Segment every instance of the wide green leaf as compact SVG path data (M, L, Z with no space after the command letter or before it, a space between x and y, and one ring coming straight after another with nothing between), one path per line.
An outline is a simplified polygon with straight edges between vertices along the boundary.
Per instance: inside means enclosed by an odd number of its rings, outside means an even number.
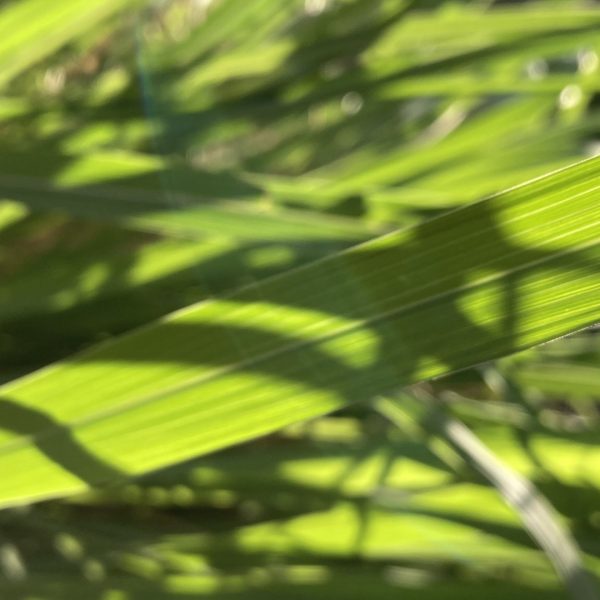
M247 288L226 298L197 304L137 332L0 388L0 464L6 476L0 494L4 505L68 494L95 485L138 474L270 432L287 424L321 414L408 383L434 377L537 344L591 324L599 318L600 252L599 160L590 160L423 224L388 235L345 252Z

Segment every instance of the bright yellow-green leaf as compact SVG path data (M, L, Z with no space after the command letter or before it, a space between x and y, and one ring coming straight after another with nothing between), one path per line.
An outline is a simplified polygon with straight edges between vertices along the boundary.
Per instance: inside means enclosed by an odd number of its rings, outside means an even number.
M591 160L422 225L391 234L325 260L246 289L227 298L195 305L145 329L1 388L0 419L0 464L6 475L1 493L6 504L79 491L86 486L137 474L269 432L287 424L324 413L397 386L433 377L524 348L584 327L598 319L600 224L598 160Z

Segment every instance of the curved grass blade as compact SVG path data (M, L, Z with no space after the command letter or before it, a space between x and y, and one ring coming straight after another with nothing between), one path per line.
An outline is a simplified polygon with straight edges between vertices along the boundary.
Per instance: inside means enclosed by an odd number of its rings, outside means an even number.
M499 460L474 433L460 421L445 413L441 405L436 405L436 399L420 393L417 399L431 411L423 417L426 427L444 439L465 458L468 464L481 473L497 490L504 499L519 515L525 528L546 554L565 584L573 598L585 600L598 600L596 587L583 565L578 547L575 541L559 524L549 503L533 484ZM397 422L399 415L402 420L404 412L403 400L398 398L382 399L378 404L379 410L393 422Z

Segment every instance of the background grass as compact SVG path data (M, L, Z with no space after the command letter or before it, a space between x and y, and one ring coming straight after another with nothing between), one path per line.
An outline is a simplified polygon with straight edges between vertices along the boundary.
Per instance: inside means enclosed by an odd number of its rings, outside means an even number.
M247 286L260 292L264 280L403 226L413 226L511 186L598 153L600 146L599 4L572 0L534 2L369 0L80 1L14 0L0 4L0 330L1 379L5 383L201 300L225 296ZM6 598L84 598L108 600L193 597L234 598L507 598L593 598L600 566L600 339L593 329L368 402L230 449L133 480L96 458L77 474L82 482L96 468L112 485L63 500L14 507L0 512L0 594ZM459 420L510 470L508 492L524 478L548 500L550 520L564 536L545 543L527 523L522 503L503 501L502 485L482 467L482 453L446 426ZM455 307L450 320L434 324L441 332L465 321L469 331L483 328L481 316ZM183 372L186 353L166 348L166 356L138 367L158 374L164 362ZM16 418L19 437L56 424L44 413L24 425ZM504 307L507 325L520 306L517 296ZM73 386L71 396L82 403L94 390ZM0 427L11 422L10 405L2 403ZM49 415L62 398L45 398ZM67 460L78 439L67 435ZM430 238L423 238L420 252L429 252ZM595 267L583 262L573 272Z

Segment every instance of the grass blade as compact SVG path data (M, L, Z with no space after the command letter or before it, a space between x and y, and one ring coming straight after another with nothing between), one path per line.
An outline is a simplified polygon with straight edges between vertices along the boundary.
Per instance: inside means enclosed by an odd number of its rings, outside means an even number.
M227 298L194 305L140 331L0 388L0 415L4 430L0 438L0 465L6 474L0 500L7 504L76 492L88 486L138 474L270 432L293 422L319 415L396 387L448 373L552 339L596 322L600 315L597 299L600 288L600 221L598 160L590 160L423 224L394 233L246 289Z
M489 450L475 434L460 421L446 414L440 405L431 406L435 399L419 393L418 400L432 409L426 423L433 431L447 441L478 471L494 486L504 499L519 515L525 528L546 554L563 580L572 597L583 600L597 600L598 596L595 585L583 565L576 543L566 531L558 523L550 505L533 484L504 464ZM377 403L381 412L394 422L398 411L403 412L402 399L387 399Z

